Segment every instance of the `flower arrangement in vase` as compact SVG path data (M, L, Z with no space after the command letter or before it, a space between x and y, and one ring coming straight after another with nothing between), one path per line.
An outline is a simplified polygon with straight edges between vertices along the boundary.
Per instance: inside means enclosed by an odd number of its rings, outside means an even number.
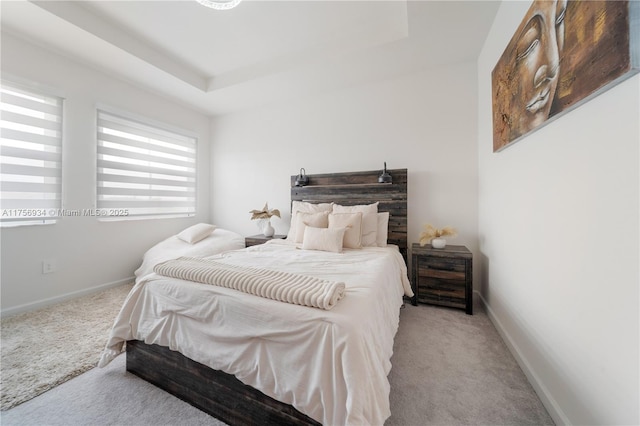
M250 220L262 220L259 224L263 233L265 237L271 237L275 234L275 230L270 222L271 217L274 216L281 217L278 209L268 209L268 203L266 203L262 210L251 210L250 212L252 215Z
M444 248L446 245L446 239L443 237L454 237L457 235L457 231L450 226L446 226L441 229L436 228L430 224L426 224L424 227L424 231L420 234L420 245L423 246L430 242L433 248L440 249Z

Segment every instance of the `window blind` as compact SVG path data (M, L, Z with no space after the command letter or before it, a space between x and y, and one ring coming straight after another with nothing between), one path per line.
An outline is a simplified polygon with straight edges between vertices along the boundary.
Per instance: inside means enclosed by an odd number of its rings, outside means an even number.
M43 94L3 81L0 85L0 221L1 226L27 224L54 223L61 210L62 142L62 129L63 99Z
M196 208L196 139L98 109L97 118L97 208L103 217L112 217L123 219L134 217L164 217L187 216L195 214Z

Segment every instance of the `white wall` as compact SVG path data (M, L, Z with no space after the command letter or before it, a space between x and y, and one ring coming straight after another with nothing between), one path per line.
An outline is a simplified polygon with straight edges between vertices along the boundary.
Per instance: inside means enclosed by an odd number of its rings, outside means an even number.
M478 65L479 95L478 155L479 159L479 240L483 272L481 290L495 324L500 330L556 422L568 424L640 424L639 364L639 211L640 77L636 75L499 153L492 153L491 98L490 73L529 6L531 2L503 2L480 57Z
M65 98L64 111L63 160L63 203L65 209L89 209L94 207L95 197L96 149L95 106L100 103L196 133L198 137L199 160L198 165L198 212L195 218L149 220L142 221L101 222L92 217L62 217L55 225L27 226L1 229L1 284L2 314L9 314L86 292L95 291L97 287L113 285L132 277L146 248L179 230L197 222L209 220L209 158L210 120L203 115L177 105L166 99L150 93L3 33L2 38L2 66L3 78L10 74L55 89ZM42 274L43 259L54 260L57 268L56 273Z
M472 250L476 248L477 234L476 102L477 94L475 63L463 63L410 75L380 83L364 85L301 100L297 102L217 118L213 121L212 172L212 215L214 223L223 224L246 235L258 234L258 226L250 221L249 210L262 207L265 202L283 212L283 220L272 219L277 233L286 234L290 224L290 176L298 174L302 166L308 174L382 169L384 160L389 168L407 168L409 176L409 242L418 242L422 226L428 222L440 226L451 225L459 229L459 236L449 242L455 244L465 244Z

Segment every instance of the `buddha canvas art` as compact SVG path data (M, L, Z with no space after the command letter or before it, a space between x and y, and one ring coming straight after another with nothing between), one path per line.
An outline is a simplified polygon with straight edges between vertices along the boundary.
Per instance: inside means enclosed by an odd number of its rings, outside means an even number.
M534 0L531 6L492 72L493 116L493 151L498 151L637 72L639 67L640 2L634 1L610 1Z

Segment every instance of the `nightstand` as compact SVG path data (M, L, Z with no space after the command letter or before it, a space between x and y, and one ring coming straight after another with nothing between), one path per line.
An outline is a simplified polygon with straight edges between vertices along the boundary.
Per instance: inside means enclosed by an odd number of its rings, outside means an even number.
M465 246L449 245L442 249L434 249L429 245L421 246L415 242L412 246L412 286L414 293L412 304L416 306L418 302L464 309L467 314L472 315L473 311L472 298L472 254Z
M287 235L275 235L271 237L267 237L262 234L257 234L259 235L248 236L250 237L245 237L245 247L249 247L251 246L263 244L268 241L270 240L277 239L285 239Z

